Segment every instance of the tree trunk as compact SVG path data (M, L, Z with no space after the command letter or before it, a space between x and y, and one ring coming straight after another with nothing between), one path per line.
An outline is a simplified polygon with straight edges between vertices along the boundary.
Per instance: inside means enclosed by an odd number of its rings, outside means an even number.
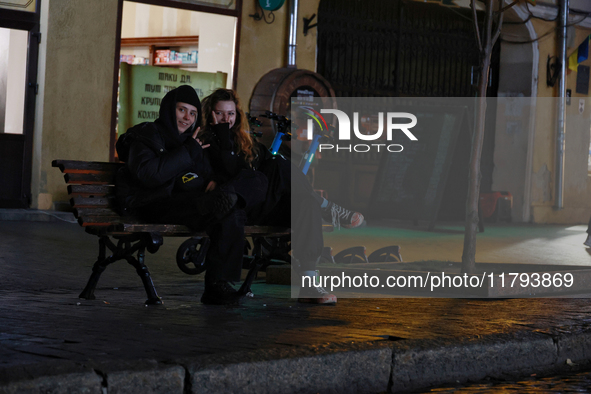
M483 43L478 43L481 47L480 72L476 103L477 107L474 131L472 141L471 153L469 169L469 184L466 205L466 215L464 241L464 245L462 259L462 273L472 273L476 272L475 265L476 241L478 222L479 197L481 176L480 167L485 128L487 87L489 79L489 73L493 44L492 23L493 19L492 12L492 0L485 0L486 10L484 38ZM478 32L476 37L480 38ZM474 15L476 25L476 15Z

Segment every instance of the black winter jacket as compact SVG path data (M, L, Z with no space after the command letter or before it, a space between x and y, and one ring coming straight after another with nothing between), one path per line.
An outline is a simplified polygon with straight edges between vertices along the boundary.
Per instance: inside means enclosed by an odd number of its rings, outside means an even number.
M125 202L126 208L136 208L171 196L179 179L189 172L198 175L193 181L192 190L203 190L209 181L213 179L213 171L199 143L189 136L181 143L171 143L167 137L166 131L155 122L146 124L138 131L137 138L130 147L129 158L125 169L129 188Z
M253 143L256 155L250 167L244 159L244 156L237 152L234 146L234 143L228 123L220 123L222 124L211 125L212 129L213 139L209 139L206 143L211 144L207 150L211 160L211 164L223 179L226 180L233 178L243 169L259 169L262 164L266 160L271 159L272 155L265 146L257 142Z
M194 126L179 135L176 123L176 99L170 91L162 101L160 109L160 117L154 122L133 126L135 137L129 148L128 159L124 168L117 178L117 193L119 202L123 207L123 211L128 211L170 197L173 192L188 190L186 185L190 184L189 190L196 191L203 191L207 185L214 177L213 170L205 153L200 144L192 138ZM191 182L185 182L189 177Z

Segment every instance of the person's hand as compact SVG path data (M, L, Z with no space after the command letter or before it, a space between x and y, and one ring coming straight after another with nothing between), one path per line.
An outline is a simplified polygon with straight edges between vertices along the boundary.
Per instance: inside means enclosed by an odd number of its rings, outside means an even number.
M217 186L216 182L212 180L212 181L209 182L206 188L205 192L209 192L215 190L215 189Z
M202 149L208 148L210 145L211 144L206 144L204 145L202 141L200 139L196 138L196 141L201 145Z
M208 148L211 145L209 144L203 145L203 143L197 136L200 130L200 127L198 127L193 134L192 137L194 139L201 145L202 149Z
M192 136L193 139L198 140L197 137L197 136L200 131L200 127L197 127Z
M232 143L232 132L229 127L229 123L218 123L214 111L212 111L212 121L211 125L213 129L214 134L217 138L221 148L224 150L232 149L233 144Z

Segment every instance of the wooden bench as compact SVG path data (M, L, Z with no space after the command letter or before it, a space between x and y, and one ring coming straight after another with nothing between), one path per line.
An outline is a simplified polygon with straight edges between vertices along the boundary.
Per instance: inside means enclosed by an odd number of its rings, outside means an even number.
M205 269L202 260L199 267L192 269L182 265L192 261L185 258L190 247L195 253L195 245L203 245L202 240L207 240L206 232L196 232L183 225L146 223L132 216L120 216L116 209L115 188L115 179L117 171L124 163L96 162L61 160L54 160L51 165L60 169L64 176L74 214L79 224L89 233L99 237L99 251L98 258L93 267L91 277L79 297L86 299L95 299L94 292L100 276L107 266L117 261L124 259L135 268L141 279L148 297L145 304L162 304L161 298L157 294L148 269L145 263L145 251L155 254L163 243L163 237L193 237L193 241L185 241L177 254L177 263L184 272L191 273L201 272ZM249 272L240 290L244 295L250 291L250 286L261 266L268 262L269 257L264 254L262 245L268 245L265 239L285 240L290 234L290 228L259 226L246 226L245 235L254 238L253 258ZM107 257L107 248L113 253Z

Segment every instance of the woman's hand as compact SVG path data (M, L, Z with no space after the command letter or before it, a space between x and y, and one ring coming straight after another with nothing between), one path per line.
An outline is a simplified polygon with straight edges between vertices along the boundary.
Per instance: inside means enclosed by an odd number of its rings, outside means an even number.
M200 130L200 127L197 127L197 128L193 134L192 137L194 139L201 145L202 149L208 148L211 145L209 144L203 145L203 142L198 139L197 136Z
M212 111L212 121L210 124L212 127L212 131L218 142L221 149L224 150L233 150L233 133L229 126L230 124L226 122L222 123L219 123L214 111Z
M215 189L217 186L216 182L212 180L212 181L209 182L205 190L205 192L209 192L215 190Z

